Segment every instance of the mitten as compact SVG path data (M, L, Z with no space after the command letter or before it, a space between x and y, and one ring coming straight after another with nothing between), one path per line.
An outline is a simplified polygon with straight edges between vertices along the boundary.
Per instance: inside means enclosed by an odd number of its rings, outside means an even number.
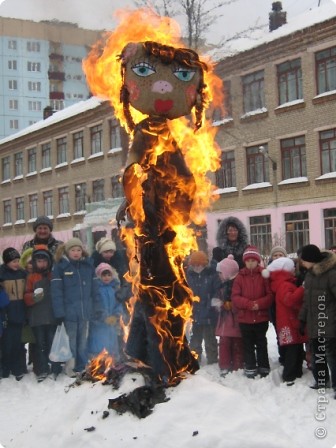
M300 321L299 328L299 334L302 336L306 335L305 334L305 329L306 323L304 321Z
M37 303L44 299L44 293L43 288L37 288L34 290L33 299L35 303Z
M115 324L119 321L118 320L117 316L110 315L112 316L108 316L105 320L105 323L109 325L117 325Z
M222 302L219 298L212 298L211 301L211 306L215 308L216 308L217 311L220 311L221 308L223 303Z
M230 301L225 301L223 306L226 311L231 311L232 309L232 302Z

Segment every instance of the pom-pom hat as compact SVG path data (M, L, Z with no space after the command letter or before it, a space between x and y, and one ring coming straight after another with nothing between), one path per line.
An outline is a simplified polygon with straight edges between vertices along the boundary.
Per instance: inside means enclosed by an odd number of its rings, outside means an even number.
M258 250L255 246L249 245L251 246L247 246L243 254L243 262L244 262L249 259L253 259L257 261L259 263L261 262L261 258L260 254Z
M237 275L239 271L239 267L238 263L234 260L234 256L230 253L227 258L225 258L217 264L216 270L221 273L224 280L228 280L233 278Z
M9 247L4 250L2 255L3 261L6 264L16 259L20 259L20 254L16 249L12 247Z
M269 264L267 268L262 271L262 275L265 279L269 277L271 272L277 271L281 271L281 270L289 272L293 272L295 267L294 262L293 260L287 257L280 257Z
M100 254L103 252L110 250L116 251L116 245L114 241L109 238L105 237L102 237L96 244L96 249L99 254Z
M205 252L201 251L196 251L191 253L189 260L189 265L194 266L206 266L208 263L208 258Z

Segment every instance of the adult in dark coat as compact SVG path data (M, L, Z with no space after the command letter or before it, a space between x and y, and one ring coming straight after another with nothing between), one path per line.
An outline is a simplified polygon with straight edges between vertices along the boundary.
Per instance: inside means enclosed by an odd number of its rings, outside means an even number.
M63 243L63 242L54 238L52 234L53 224L49 217L45 216L39 216L36 220L33 225L33 229L35 233L34 238L30 240L25 242L22 249L22 252L29 248L34 248L34 246L42 244L47 246L50 253L54 256L56 251L57 247Z
M306 325L311 347L313 353L312 364L312 369L317 388L323 388L327 386L329 379L329 370L330 368L332 387L336 392L336 254L330 251L323 252L315 245L310 244L302 247L301 258L301 263L307 270L304 282L304 301L299 316L301 323L300 330L302 334Z
M244 267L243 258L243 253L248 244L248 238L247 231L244 225L237 217L230 216L222 220L218 228L217 235L217 245L222 249L223 253L223 259L227 257L231 253L238 264L240 269Z

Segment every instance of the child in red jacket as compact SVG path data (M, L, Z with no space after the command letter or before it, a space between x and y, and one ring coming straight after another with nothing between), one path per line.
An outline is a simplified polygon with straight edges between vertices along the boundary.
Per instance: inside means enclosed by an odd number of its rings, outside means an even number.
M256 247L252 246L248 246L243 253L243 260L245 267L240 270L234 281L232 289L232 300L234 308L237 310L237 317L242 335L243 342L244 364L245 375L249 378L255 378L259 372L260 377L266 377L270 371L266 334L268 329L269 313L272 302L272 294L270 288L268 279L264 279L261 273L263 269L260 265L261 257Z
M302 367L304 356L303 344L308 339L299 332L300 323L298 316L300 310L303 302L304 288L301 286L296 286L295 267L293 260L287 257L283 257L273 261L262 274L265 278L270 277L270 284L272 292L275 294L276 308L276 328L279 344L283 349L283 363L284 367L282 377L287 386L292 386L296 378L302 377Z

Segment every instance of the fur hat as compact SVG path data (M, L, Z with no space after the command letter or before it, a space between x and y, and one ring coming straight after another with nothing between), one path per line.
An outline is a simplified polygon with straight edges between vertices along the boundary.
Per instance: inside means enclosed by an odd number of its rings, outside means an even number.
M287 257L288 255L285 249L281 246L274 246L271 250L270 254L270 258L273 258L274 254L277 253L282 253L284 257Z
M281 271L281 270L289 272L293 272L295 268L294 262L291 258L285 257L281 257L277 259L276 259L269 264L267 268L262 271L262 275L265 279L269 277L271 272L277 271Z
M189 265L196 266L206 266L208 263L208 257L205 252L201 251L196 251L191 253L189 260Z
M238 263L234 260L234 256L230 253L227 258L224 259L217 264L216 270L222 274L224 280L229 280L233 278L237 275L239 271L239 267Z
M12 247L9 247L4 250L2 255L3 261L6 264L16 259L20 259L20 254L16 249Z
M253 259L257 261L259 264L261 261L261 257L257 247L250 245L246 247L243 253L243 261L245 264L245 261L249 259Z
M102 237L96 244L96 249L100 255L103 252L110 250L116 251L116 245L112 239L106 237Z
M112 273L113 278L118 278L118 275L116 271L112 266L107 263L100 263L95 270L97 277L101 278L101 276L104 271L108 271Z
M83 249L83 245L82 241L78 238L74 237L75 238L72 238L65 243L65 251L68 252L71 248L75 247L79 247Z
M51 232L53 229L53 224L49 217L45 216L39 216L35 221L33 224L33 228L34 232L36 231L37 227L41 225L45 225L49 227Z
M300 256L301 260L308 262L317 263L321 261L324 258L320 250L317 246L312 244L309 244L302 247L302 251Z

